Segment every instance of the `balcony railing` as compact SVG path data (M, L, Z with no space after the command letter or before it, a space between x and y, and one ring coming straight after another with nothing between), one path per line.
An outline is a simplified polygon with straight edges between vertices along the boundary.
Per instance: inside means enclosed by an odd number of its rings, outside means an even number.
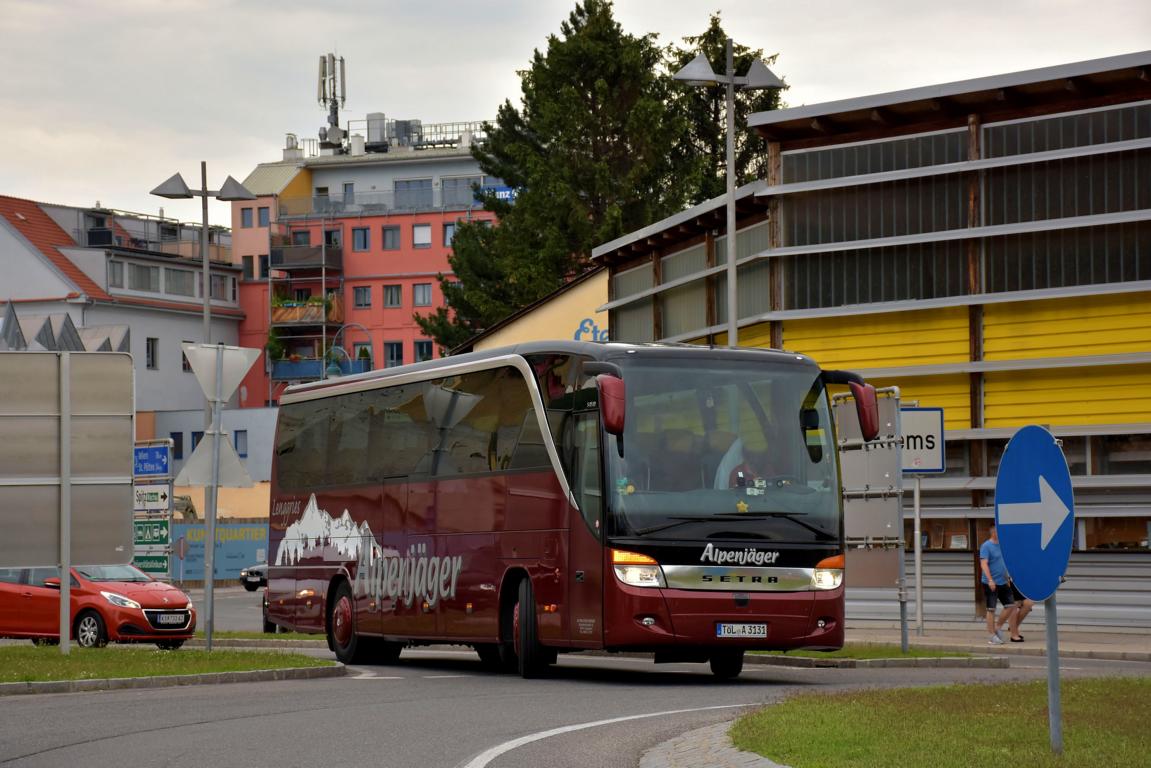
M132 235L124 235L110 228L90 228L84 231L84 244L90 247L112 247L132 249L157 253L188 259L201 259L199 236L189 239L148 239ZM209 242L208 249L210 261L231 263L231 246Z
M301 381L318 380L330 364L318 358L306 358L298 360L278 360L273 362L271 377L273 381ZM342 360L337 363L343 376L366 372L372 370L371 360L365 359Z
M319 303L297 302L287 302L271 307L271 321L273 325L319 325L325 322L332 324L342 324L344 320L344 308L343 303L338 297L329 301L325 318L324 305Z
M271 248L271 268L279 270L296 270L313 269L317 270L323 267L336 270L342 270L342 248L338 246L317 246L292 245Z
M440 188L404 191L359 192L342 196L324 196L280 198L280 216L305 216L378 215L399 212L478 209L483 205L476 200L471 187L458 187L445 190ZM485 187L485 191L501 192L504 187Z

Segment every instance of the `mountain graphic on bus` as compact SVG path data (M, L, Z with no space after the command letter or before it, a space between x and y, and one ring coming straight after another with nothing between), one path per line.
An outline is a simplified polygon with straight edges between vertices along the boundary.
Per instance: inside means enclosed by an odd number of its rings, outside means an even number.
M359 560L362 548L366 544L371 548L369 561L374 561L383 554L367 522L357 526L346 508L338 519L317 506L316 496L312 493L300 519L287 528L278 548L275 560L275 565L293 565L306 557L321 557L325 560Z

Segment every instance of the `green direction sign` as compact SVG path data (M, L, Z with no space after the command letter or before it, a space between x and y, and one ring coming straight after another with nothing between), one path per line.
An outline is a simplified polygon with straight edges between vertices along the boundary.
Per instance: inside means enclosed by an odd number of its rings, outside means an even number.
M170 534L169 521L165 519L156 519L152 520L134 520L134 543L135 547L146 546L166 546L170 544Z
M169 556L166 554L136 554L133 560L133 564L142 571L154 575L167 575L169 572Z

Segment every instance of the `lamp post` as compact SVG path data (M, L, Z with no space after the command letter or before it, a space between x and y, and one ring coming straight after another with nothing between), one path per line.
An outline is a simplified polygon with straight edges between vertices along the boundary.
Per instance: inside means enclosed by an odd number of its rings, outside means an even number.
M340 336L347 328L352 327L365 332L370 342L371 336L371 332L361 324L353 322L349 322L340 326L333 335L332 340L332 345L328 350L340 349L348 360L351 367L353 359L345 349L337 346ZM333 360L326 367L322 368L322 374L321 378L328 378L342 375L337 362Z
M189 199L195 197L202 197L202 218L201 249L203 292L203 343L210 343L211 301L210 267L208 243L208 199L212 197L225 202L255 200L256 196L229 175L220 190L215 191L207 189L206 162L201 161L201 188L197 190L190 189L178 172L150 192L151 194L170 199Z
M733 40L727 37L725 48L726 58L725 75L714 74L706 55L702 53L673 75L673 79L697 86L712 86L722 84L726 86L726 180L727 328L728 346L738 347L738 321L736 279L736 258L735 161L734 157L735 107L734 94L736 89L751 89L782 88L786 85L759 60L753 61L745 75L737 77L734 73Z

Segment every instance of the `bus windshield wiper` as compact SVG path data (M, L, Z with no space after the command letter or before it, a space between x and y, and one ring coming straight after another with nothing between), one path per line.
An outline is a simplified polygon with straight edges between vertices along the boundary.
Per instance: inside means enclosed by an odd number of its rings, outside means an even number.
M689 523L696 522L706 522L716 517L712 515L702 516L697 515L693 516L671 516L667 519L674 521L644 528L633 528L633 532L640 536L672 528Z
M780 511L761 511L763 512L733 513L717 513L710 518L728 521L744 519L749 520L762 520L778 518L786 519L811 531L822 537L829 539L835 538L831 533L798 518L807 516L807 513Z

